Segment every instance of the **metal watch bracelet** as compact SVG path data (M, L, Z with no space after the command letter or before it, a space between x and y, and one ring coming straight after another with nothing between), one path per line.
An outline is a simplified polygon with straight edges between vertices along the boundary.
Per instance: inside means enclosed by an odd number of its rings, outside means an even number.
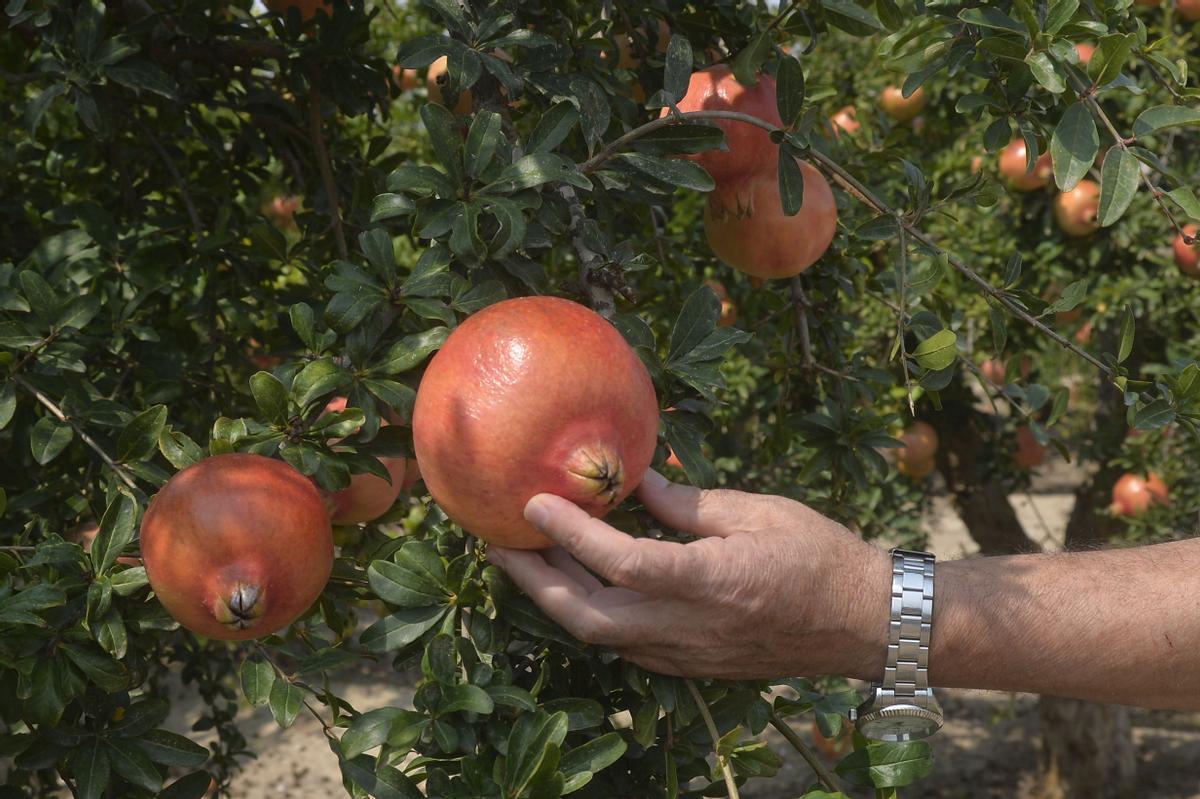
M934 593L934 578L935 558L928 553L894 549L892 553L892 587L887 659L881 690L884 699L910 703L927 708L931 705L932 695L928 680L928 668Z

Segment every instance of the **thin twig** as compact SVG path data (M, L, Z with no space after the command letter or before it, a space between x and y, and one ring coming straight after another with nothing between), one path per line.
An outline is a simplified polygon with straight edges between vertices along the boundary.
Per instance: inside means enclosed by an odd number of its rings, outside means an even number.
M798 735L773 709L770 715L770 722L811 767L819 782L829 791L835 792L844 791L839 781L828 769Z
M712 740L713 750L725 781L729 799L740 799L735 779L727 758L719 752L720 735L707 705L695 684L691 679L684 680L695 702Z
M890 216L911 236L939 255L944 255L948 263L1012 314L1088 362L1109 378L1116 378L1116 372L1103 362L1058 333L1017 304L1001 290L994 287L956 256L941 247L922 231L917 228L829 157L816 150L810 150L807 156L840 186L878 213ZM578 165L581 172L590 173L630 143L660 128L685 122L723 119L745 122L769 131L777 129L772 124L749 114L721 111L698 111L671 114L644 124L620 136L596 155Z
M156 151L159 155L176 184L180 192L192 226L197 242L203 237L203 228L201 220L191 197L187 182L179 171L173 159L148 126L143 129L147 137Z
M320 174L329 205L329 210L339 256L344 260L348 259L349 255L340 214L338 189L334 177L329 156L322 133L321 110L321 96L317 81L315 69L310 73L308 102L309 106L309 132L310 142L317 160Z
M810 371L814 369L815 361L812 351L810 333L808 325L806 309L808 304L800 282L800 275L795 275L790 282L791 295L795 313L795 324L798 336L800 340L802 358L804 367Z
M69 425L86 445L93 450L127 487L134 491L138 491L136 482L124 468L113 460L95 440L83 430L81 426L74 421L68 418L58 405L51 399L20 376L13 375L9 378L18 386L45 407L60 421Z
M259 641L255 641L253 645L259 653L272 667L276 673L278 678L283 680L290 685L296 685L296 680L284 672ZM333 728L332 724L326 721L320 714L309 702L306 698L302 698L301 703L317 721L321 726L326 737L332 741L337 741L336 736L332 733Z
M616 310L613 292L592 279L593 272L604 262L602 256L589 248L584 239L584 227L586 216L573 186L565 184L559 188L560 195L567 201L570 214L570 222L569 229L572 235L572 241L579 260L579 277L583 290L587 293L592 308L601 315L611 319Z
M900 351L900 358L903 371L905 389L911 415L915 416L915 405L906 349L904 319L907 313L908 268L907 239L904 228L900 228L898 236L900 266L899 273L900 291L900 305L897 317L897 335L896 346Z

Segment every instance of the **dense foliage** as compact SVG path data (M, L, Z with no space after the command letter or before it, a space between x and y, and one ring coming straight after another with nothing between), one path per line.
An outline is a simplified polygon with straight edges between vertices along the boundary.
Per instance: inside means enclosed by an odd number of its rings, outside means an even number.
M338 3L308 21L238 1L10 0L0 41L0 99L11 112L0 133L0 751L10 762L0 796L46 795L64 782L75 797L194 797L225 788L247 754L234 720L239 703L266 704L284 728L303 712L319 716L349 793L385 798L719 795L725 769L738 781L773 775L781 761L756 735L811 712L830 733L856 699L835 680L699 684L649 673L571 638L547 620L417 488L374 524L336 529L338 555L327 590L301 623L260 642L230 645L181 631L153 597L138 558L137 526L149 498L176 471L207 455L241 450L281 458L329 490L346 485L352 472L386 473L377 456L412 454L409 429L380 419L409 418L422 366L461 318L505 297L547 292L583 301L610 317L650 368L664 413L657 466L676 454L675 478L792 495L873 538L917 546L930 480L902 476L885 456L912 411L943 433L937 465L978 539L987 532L968 510L987 485L1015 491L1030 479L1012 460L1018 427L1092 465L1073 526L1084 536L1148 540L1190 533L1200 490L1192 476L1200 411L1196 282L1175 268L1170 247L1179 225L1200 215L1188 178L1197 174L1194 27L1171 7L1071 0L975 4L832 0L773 8L735 1ZM761 69L778 77L783 203L798 202L797 155L828 175L839 201L839 233L824 259L797 279L754 284L714 259L699 220L711 177L677 155L721 145L721 134L702 115L649 124L682 97L692 71L722 60L746 83ZM1097 233L1069 238L1054 224L1054 188L1017 194L995 176L996 153L1015 136L1054 158L1054 182L1067 189L1089 174L1102 185ZM362 658L380 658L419 680L413 707L358 711L331 691L328 675ZM917 781L933 767L926 745L859 742L837 769L841 781L885 790ZM1107 491L1125 470L1162 474L1173 501L1124 520L1108 511ZM180 678L209 708L196 729L220 733L212 751L166 729L168 680ZM916 121L893 123L875 99L891 83L931 97ZM448 55L440 106L401 79ZM624 530L669 537L631 500L609 518ZM735 326L721 326L709 279L722 280L739 312ZM862 130L835 136L826 119L853 104ZM1007 359L1005 380L984 379L979 363ZM349 396L348 411L318 417L336 395ZM77 531L97 521L100 531L86 552ZM1085 68L1073 44L1098 45Z

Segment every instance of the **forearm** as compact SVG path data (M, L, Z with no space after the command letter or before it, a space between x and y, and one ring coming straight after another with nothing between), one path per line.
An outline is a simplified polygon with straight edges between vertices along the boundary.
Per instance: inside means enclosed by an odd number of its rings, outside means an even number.
M1151 707L1200 709L1200 539L1174 543L1110 551L970 559L939 564L930 659L931 682L938 686L1020 691Z

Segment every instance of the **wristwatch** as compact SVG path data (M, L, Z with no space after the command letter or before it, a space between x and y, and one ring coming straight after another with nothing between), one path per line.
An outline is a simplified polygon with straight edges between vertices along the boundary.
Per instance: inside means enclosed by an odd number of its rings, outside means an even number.
M872 696L849 714L861 735L871 739L890 742L901 742L925 738L937 732L943 722L942 710L928 683L928 666L934 595L934 556L930 553L892 549L891 611L886 665L882 683L872 684Z

